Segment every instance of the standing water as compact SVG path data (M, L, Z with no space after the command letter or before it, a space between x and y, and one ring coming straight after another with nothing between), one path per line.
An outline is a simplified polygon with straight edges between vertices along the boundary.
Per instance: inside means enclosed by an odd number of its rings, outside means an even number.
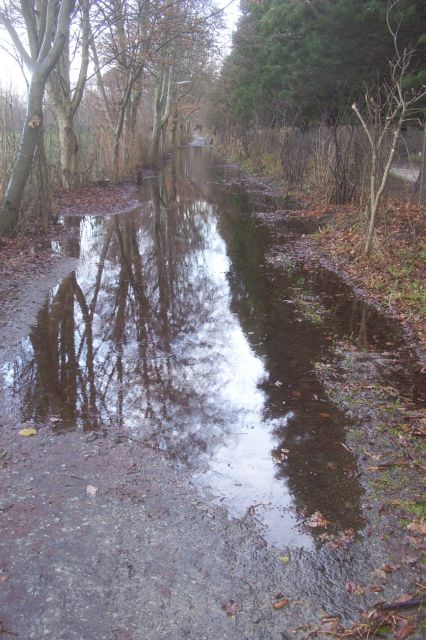
M272 234L250 213L275 209L278 204L260 193L248 193L239 182L236 170L216 163L209 148L195 147L183 151L160 175L146 179L140 191L141 207L132 213L108 217L86 217L67 220L78 229L78 246L71 242L65 249L79 255L79 266L50 293L28 338L22 342L17 358L4 369L5 378L24 421L40 427L53 423L58 434L68 429L95 430L108 437L119 431L166 453L189 470L192 480L238 517L255 517L266 539L280 547L293 546L308 548L319 542L317 530L306 527L307 519L319 511L336 531L359 530L364 526L361 511L362 489L357 479L355 459L344 444L347 419L330 403L315 373L315 365L329 355L332 338L360 339L381 345L392 339L391 330L324 273L312 279L301 270L276 264L271 257Z

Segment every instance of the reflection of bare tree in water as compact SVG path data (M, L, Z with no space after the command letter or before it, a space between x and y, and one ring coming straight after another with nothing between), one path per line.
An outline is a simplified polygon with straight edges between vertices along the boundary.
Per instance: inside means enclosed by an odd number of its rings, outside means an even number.
M77 281L75 272L66 277L42 308L38 315L37 323L30 333L30 339L32 346L32 356L26 363L20 374L20 385L24 390L24 419L46 420L50 414L59 417L63 426L74 426L79 418L85 426L93 428L98 427L98 418L92 323L104 267L106 255L111 238L111 229L106 234L101 252L91 301L89 306L84 294ZM75 301L79 307L82 321L81 327L77 327Z
M67 421L73 422L76 418L77 392L77 383L75 373L77 366L75 343L75 329L73 275L64 279L52 299L43 306L38 315L37 325L32 330L29 337L32 345L33 354L19 373L19 385L24 389L23 400L23 411L25 420L35 417L45 421L49 415L67 416Z
M85 256L98 255L97 263L66 278L43 308L31 335L32 350L16 371L14 388L22 390L24 416L43 423L52 415L60 416L62 425L89 428L128 425L140 428L163 447L170 434L170 424L182 423L182 416L196 405L201 409L209 387L209 378L186 384L185 378L190 356L179 348L179 342L209 318L211 301L217 296L216 286L203 271L203 252L209 241L210 212L207 204L198 198L194 185L187 181L178 182L172 166L170 171L148 184L149 205L139 212L93 223L88 236L88 246L81 248ZM214 345L205 352L205 371L213 367ZM205 443L188 433L192 446L203 447Z

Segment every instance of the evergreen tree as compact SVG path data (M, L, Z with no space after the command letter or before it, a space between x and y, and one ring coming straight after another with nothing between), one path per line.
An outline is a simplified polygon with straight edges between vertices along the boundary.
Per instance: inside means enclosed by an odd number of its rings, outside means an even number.
M241 20L234 38L233 48L228 65L232 64L234 80L231 103L236 115L245 120L255 117L269 124L277 119L277 114L290 113L292 117L310 121L325 118L332 120L347 110L347 106L363 92L366 85L385 80L390 70L389 62L394 56L394 43L387 24L386 15L389 4L384 0L247 0L243 3ZM426 3L422 0L400 0L393 7L390 14L393 26L398 25L398 41L401 48L407 47L416 49L410 83L419 87L426 79L426 71L423 64L426 47Z

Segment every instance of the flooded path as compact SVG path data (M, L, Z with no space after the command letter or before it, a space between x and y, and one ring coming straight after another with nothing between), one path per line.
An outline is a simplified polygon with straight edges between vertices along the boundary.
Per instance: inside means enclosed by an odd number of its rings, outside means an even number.
M209 148L195 147L184 151L160 176L146 179L140 192L141 207L135 212L114 217L66 219L79 233L61 250L79 257L79 266L52 291L27 339L22 342L16 359L2 370L22 422L60 433L70 429L102 432L106 437L118 429L168 455L189 470L194 483L203 488L236 517L254 516L267 540L280 548L292 546L310 549L318 542L322 530L305 525L316 511L324 515L334 532L359 531L365 526L361 508L362 489L356 475L356 461L344 442L348 421L327 398L316 374L316 366L330 355L332 341L345 339L368 349L387 348L399 340L393 330L328 274L309 275L289 264L285 270L271 251L274 238L250 213L275 209L280 204L260 193L247 193L239 182L237 171L215 161Z
M425 400L425 379L412 374L398 330L358 299L337 277L325 271L308 272L294 265L286 248L293 234L310 231L290 222L266 228L260 214L272 214L284 204L241 178L237 168L221 163L206 146L186 148L164 171L143 181L138 210L117 216L65 218L74 233L55 250L78 259L78 267L51 290L28 336L20 342L13 359L1 365L2 443L0 471L6 497L0 503L2 521L0 567L3 629L27 640L48 637L67 640L170 640L302 638L319 624L324 611L349 625L381 598L391 602L411 584L413 556L408 547L406 564L391 549L395 529L360 478L360 458L375 446L366 427L360 452L347 440L359 417L355 411L350 419L325 390L324 371L341 380L341 388L353 392L341 354L351 354L371 377L355 388L357 402L377 427L374 406L365 401L365 386L374 390L377 376L393 390L389 400L396 406L407 397L413 406ZM30 439L17 435L21 427L34 427L38 435ZM282 597L290 602L278 611L271 605ZM386 574L380 567L399 567ZM387 469L376 482L386 480Z

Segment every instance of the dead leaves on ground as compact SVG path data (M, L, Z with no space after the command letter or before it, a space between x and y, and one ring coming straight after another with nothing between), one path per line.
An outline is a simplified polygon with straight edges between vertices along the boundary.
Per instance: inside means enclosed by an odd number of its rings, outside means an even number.
M344 628L339 615L329 615L322 617L319 625L314 628L310 627L307 638L316 637L329 637L341 640L369 640L376 637L390 637L386 634L392 633L394 640L405 640L415 633L416 629L415 624L415 616L411 615L399 615L393 610L385 611L378 606L373 609L362 614L362 621L348 628ZM302 629L298 627L293 631L298 631Z
M377 248L372 257L366 259L359 256L359 248L362 244L361 231L362 225L349 226L344 208L333 213L334 223L328 229L324 229L316 242L319 247L338 268L339 272L344 274L355 284L363 287L365 298L391 310L403 325L413 328L422 347L426 348L426 334L421 295L416 294L419 288L413 287L413 283L424 283L426 264L423 257L426 228L425 207L409 202L403 204L388 198L386 204L387 214L383 219L387 224L379 224L376 230Z
M131 185L111 185L107 187L97 186L91 186L85 187L77 191L66 191L58 190L54 195L54 206L60 215L96 215L109 214L129 209L137 204L135 199L137 192L136 188Z

